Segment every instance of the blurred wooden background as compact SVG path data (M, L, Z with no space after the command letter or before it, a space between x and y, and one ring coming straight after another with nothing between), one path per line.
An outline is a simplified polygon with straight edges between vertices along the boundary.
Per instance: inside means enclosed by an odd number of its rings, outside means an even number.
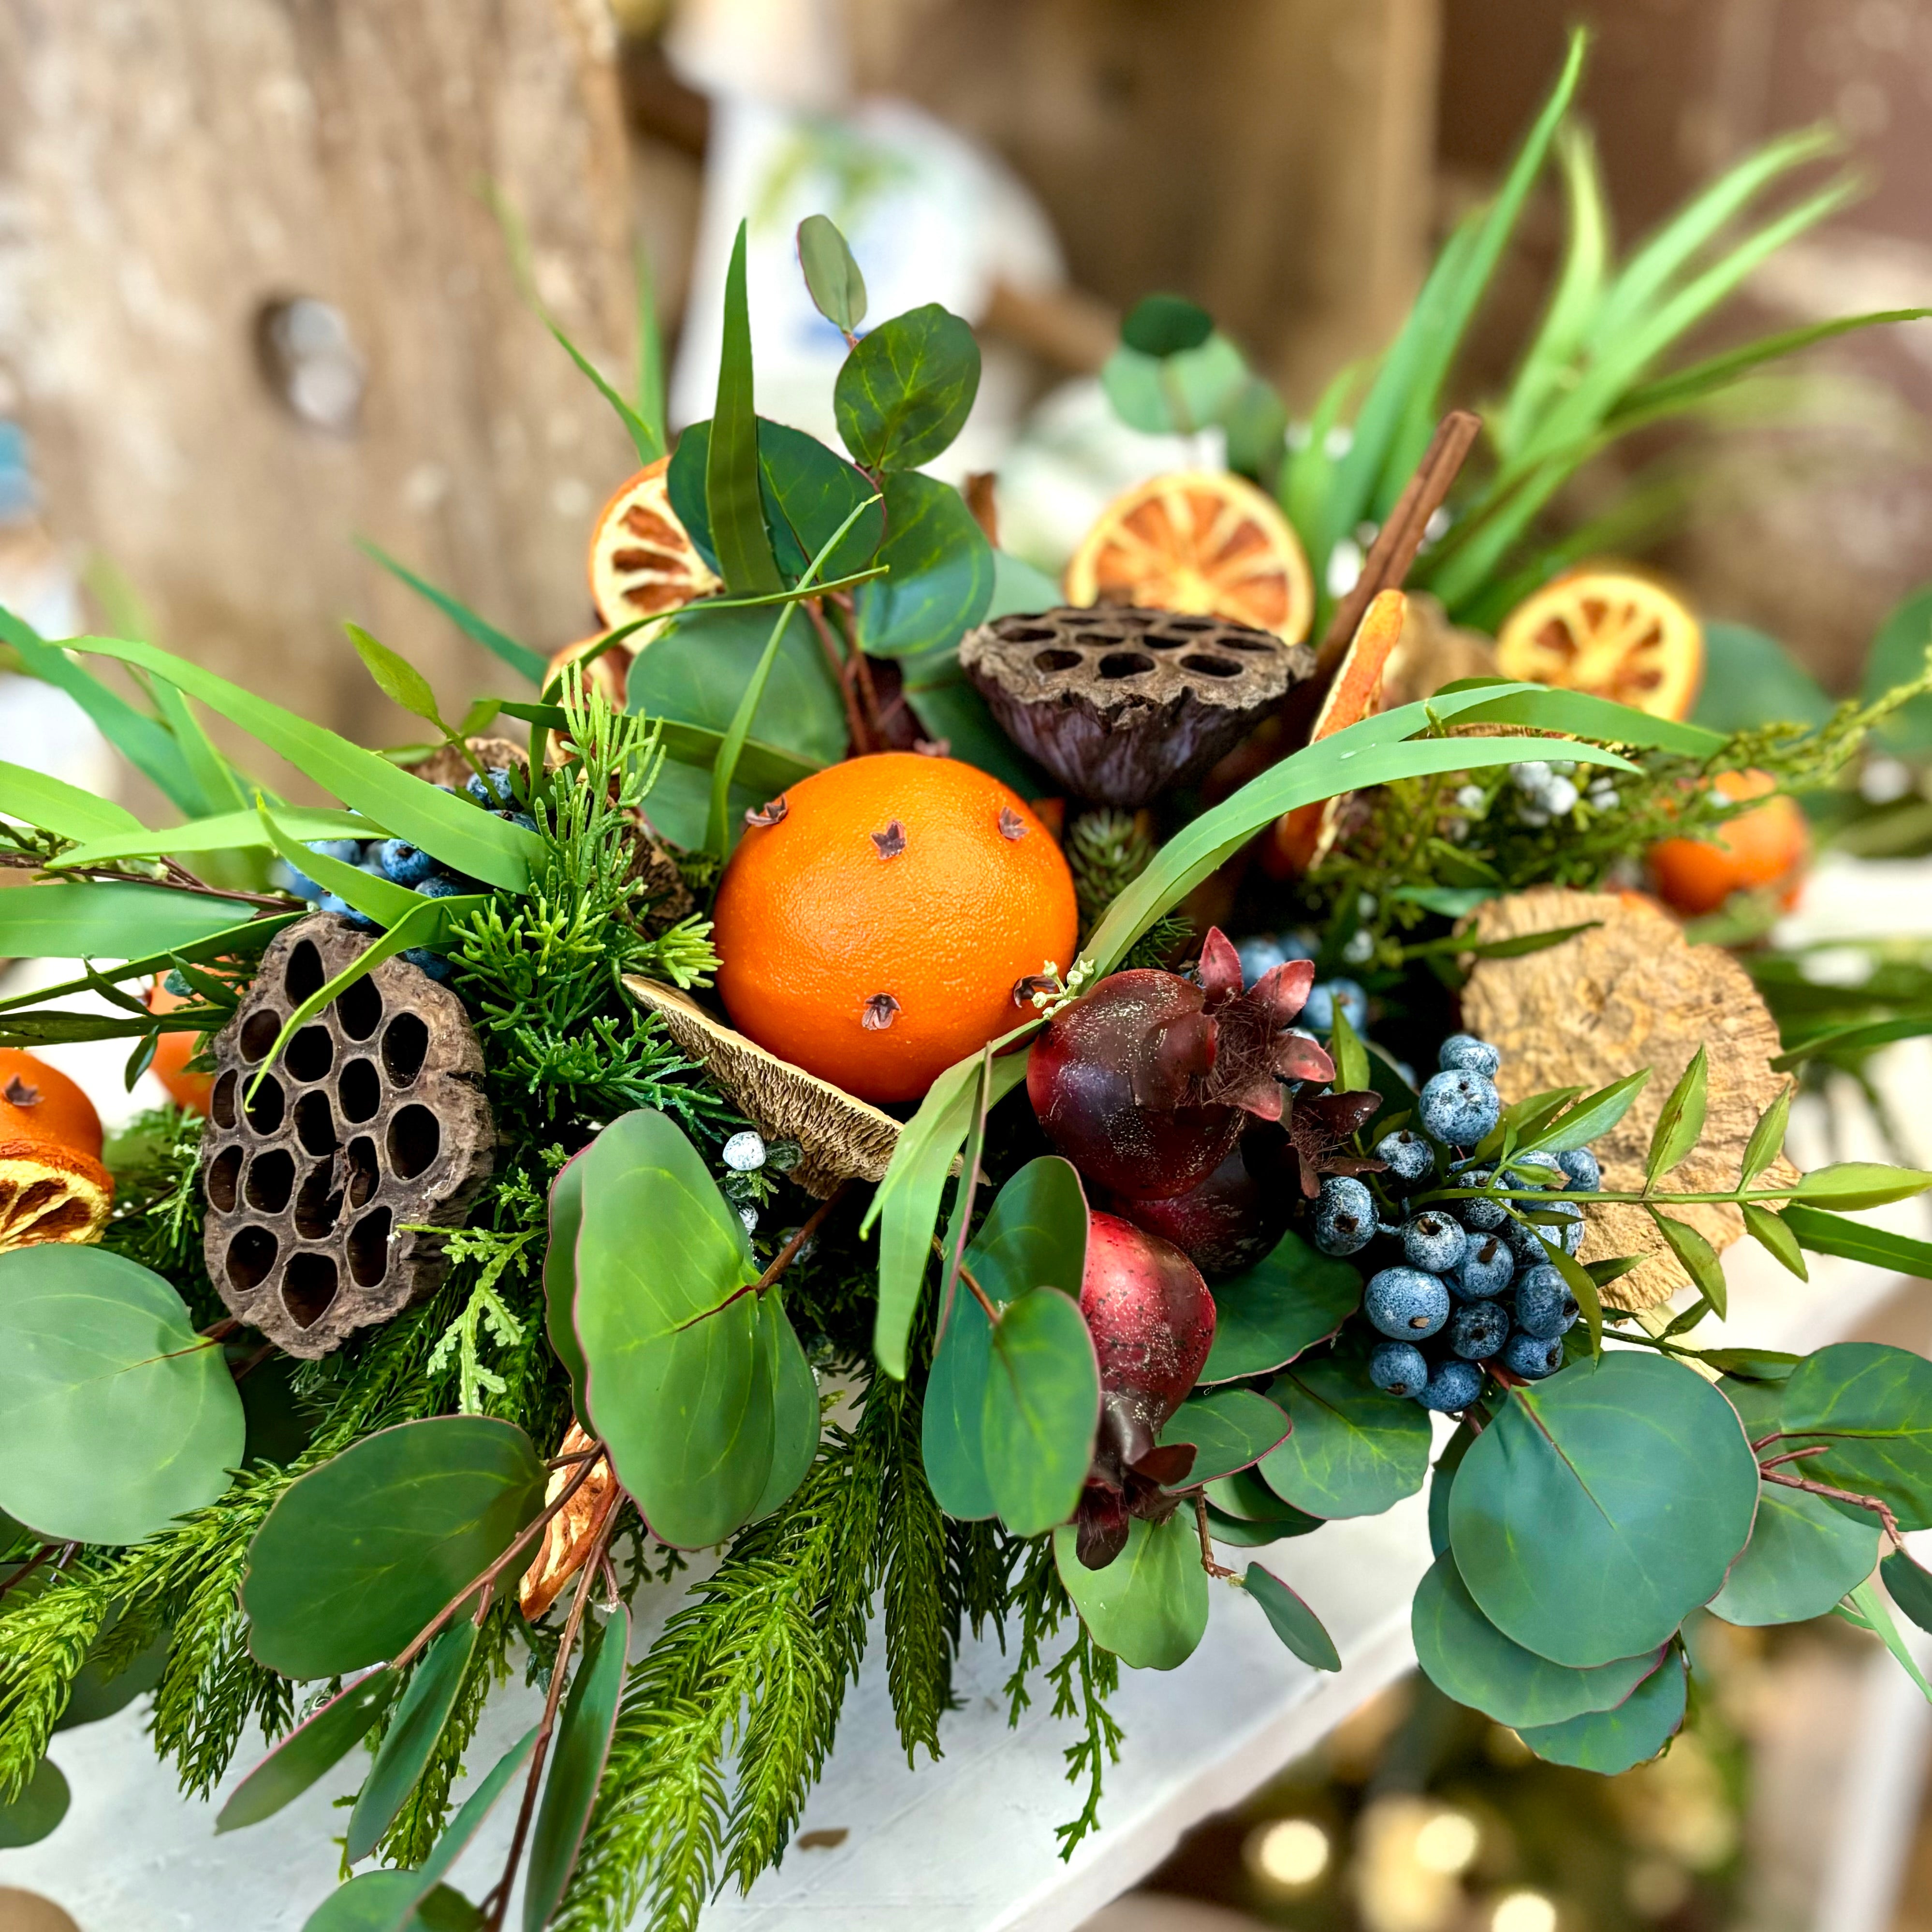
M418 658L452 698L501 682L487 659L353 550L370 536L534 644L554 649L587 627L580 552L596 505L632 465L626 440L518 298L482 184L496 182L528 218L543 294L588 350L614 369L630 356L629 238L643 236L659 266L659 308L674 323L697 216L704 118L682 126L652 44L667 0L123 0L112 8L0 0L0 380L34 436L51 531L74 553L110 560L148 608L157 637L350 730L406 736L340 643L339 620L352 615ZM1899 306L1932 290L1932 0L813 0L844 14L854 87L907 95L992 146L1036 192L1058 230L1077 291L1059 320L1004 317L1031 343L1042 386L1091 355L1110 312L1157 286L1203 301L1301 404L1341 362L1378 347L1402 314L1445 220L1492 180L1557 64L1565 23L1594 12L1600 34L1588 93L1627 238L1753 140L1821 115L1839 119L1882 183L1873 198L1756 286L1760 319L1777 326L1843 305ZM1750 460L1714 464L1687 530L1664 555L1714 608L1774 628L1842 680L1885 605L1932 572L1932 498L1924 430L1932 367L1902 334L1820 358L1829 436L1753 430ZM277 391L262 329L274 304L305 296L343 318L360 400L333 428L303 418ZM1533 210L1466 378L1475 395L1533 316L1559 236L1552 196Z

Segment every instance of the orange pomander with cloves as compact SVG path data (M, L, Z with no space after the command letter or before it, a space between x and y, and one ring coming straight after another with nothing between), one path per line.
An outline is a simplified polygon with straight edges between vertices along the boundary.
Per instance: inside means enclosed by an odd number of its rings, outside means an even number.
M718 990L735 1024L760 1046L860 1098L880 1102L917 1099L939 1073L1027 1016L1015 1004L1016 984L1048 965L1071 967L1078 927L1073 880L1060 850L1035 812L998 779L958 760L886 752L850 760L814 775L754 814L722 880L714 913Z

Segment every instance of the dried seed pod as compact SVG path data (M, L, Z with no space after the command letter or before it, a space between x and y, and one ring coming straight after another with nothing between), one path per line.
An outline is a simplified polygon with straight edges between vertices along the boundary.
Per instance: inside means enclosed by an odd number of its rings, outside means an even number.
M1271 633L1216 618L1132 607L1102 605L1003 616L969 632L959 648L959 662L1010 737L1078 796L1100 803L1137 807L1168 788L1202 776L1315 667L1312 653Z
M849 1178L876 1183L884 1178L896 1145L901 1124L888 1114L772 1054L714 1018L688 997L662 983L627 975L624 984L640 1004L662 1017L668 1034L682 1051L698 1062L768 1142L789 1138L799 1142L804 1156L789 1178L822 1199Z
M519 1584L518 1604L524 1618L533 1623L541 1619L570 1580L582 1566L621 1493L608 1457L601 1454L570 1498L546 1526L536 1556ZM583 1456L592 1449L595 1441L574 1420L558 1450L560 1457ZM546 1492L545 1504L554 1503L578 1473L579 1463L568 1462L552 1472Z
M216 1070L202 1151L202 1183L208 1206L203 1241L208 1274L230 1311L292 1355L314 1360L339 1346L356 1329L387 1319L434 1289L446 1264L440 1237L414 1228L454 1226L492 1166L494 1124L481 1088L482 1048L457 996L398 957L384 960L296 1033L250 1101L244 1098L290 1013L371 943L338 915L316 914L286 928L268 946L254 983L214 1046Z

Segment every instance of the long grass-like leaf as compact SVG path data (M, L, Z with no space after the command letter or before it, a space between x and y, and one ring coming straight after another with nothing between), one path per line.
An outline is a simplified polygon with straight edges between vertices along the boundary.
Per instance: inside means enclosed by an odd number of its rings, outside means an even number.
M67 656L67 647L50 643L15 612L0 606L0 637L16 650L28 674L71 696L118 752L157 785L179 810L192 817L202 808L202 790L180 748L165 727L110 690Z
M357 538L357 546L382 567L439 609L464 632L534 683L542 683L548 662L542 655L496 627L456 598L426 580L368 538Z
M214 744L184 695L165 680L154 681L149 692L162 718L173 737L202 799L196 818L246 808L248 795L236 772Z
M158 647L134 640L90 637L69 640L74 650L130 664L168 680L242 728L350 806L436 857L454 871L507 890L523 890L543 848L535 834L398 770L379 755Z
M394 926L424 902L422 896L408 887L323 854L308 850L291 829L264 805L257 808L263 835L284 861L355 909L386 928Z
M0 814L70 838L80 841L148 837L147 830L134 814L114 802L30 768L0 761Z
M86 882L62 880L0 891L0 957L126 959L158 945L176 949L206 938L232 923L236 906L230 901L133 882Z
M666 398L662 338L656 307L655 277L649 251L640 242L634 250L634 284L637 312L638 343L634 412L650 444L659 455L668 448Z
M116 985L152 976L184 963L208 962L259 954L274 936L297 919L306 916L309 909L303 906L284 914L257 916L218 930L202 938L182 943L136 957L121 958L118 963L50 986L38 988L0 1000L0 1016L75 994L100 992L104 985ZM150 942L154 936L151 932L142 936Z
M718 378L705 470L706 504L720 572L730 590L764 593L783 588L764 515L746 272L746 230L741 221L728 269Z
M1556 151L1564 179L1568 215L1568 238L1563 266L1540 329L1521 362L1504 405L1491 424L1495 446L1504 458L1522 444L1549 397L1559 387L1576 356L1603 295L1610 256L1610 224L1593 139L1586 130L1567 123L1556 134Z
M50 861L49 871L103 866L129 859L148 859L222 851L271 848L273 842L253 808L155 831L132 822L133 829L92 838ZM332 809L278 807L278 823L297 841L346 837L364 839L386 836L386 829L356 814Z

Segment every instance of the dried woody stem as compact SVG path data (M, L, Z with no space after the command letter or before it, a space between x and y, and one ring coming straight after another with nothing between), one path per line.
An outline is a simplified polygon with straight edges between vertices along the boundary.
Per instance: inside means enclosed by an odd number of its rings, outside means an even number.
M1198 1488L1192 1492L1203 1568L1210 1577L1228 1580L1235 1577L1237 1572L1217 1564L1212 1557L1210 1526L1204 1490Z
M608 1571L605 1552L619 1512L614 1508L607 1514L583 1564L553 1670L509 1851L501 1878L482 1905L485 1932L500 1932L533 1816L548 1748L555 1728L570 1660L578 1642L594 1580Z
M1480 430L1480 418L1468 411L1453 410L1443 418L1421 462L1375 538L1356 584L1338 603L1317 654L1318 671L1324 674L1331 672L1352 640L1369 605L1382 590L1402 584L1424 541L1430 521L1443 504Z
M1765 1481L1814 1494L1826 1499L1848 1504L1876 1515L1894 1548L1903 1552L1906 1546L1894 1514L1878 1498L1780 1472L1778 1465L1827 1454L1829 1444L1815 1444L1768 1458L1760 1463L1760 1476ZM1779 1438L1774 1434L1753 1445L1754 1450Z
M564 1508L608 1451L601 1441L594 1444L558 1496L530 1521L495 1561L462 1588L435 1616L391 1662L390 1668L399 1670L420 1652L471 1597L482 1591L485 1606L497 1580L553 1517Z

